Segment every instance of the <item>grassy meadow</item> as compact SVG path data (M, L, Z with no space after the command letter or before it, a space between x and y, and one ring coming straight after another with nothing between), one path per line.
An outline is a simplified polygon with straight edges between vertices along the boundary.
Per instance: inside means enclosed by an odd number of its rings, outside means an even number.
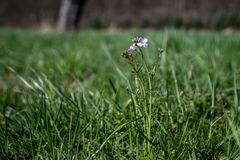
M25 31L1 29L0 36L0 159L138 159L142 160L159 159L240 159L240 136L239 132L240 122L239 98L240 94L240 33L225 35L220 32L202 32L168 30L158 31L125 31L112 33L103 31L86 31L65 33ZM126 59L120 54L132 44L131 40L137 36L148 37L148 48L142 49L147 63L151 67L159 55L157 48L163 49L152 84L151 91L147 90L147 82L143 81L141 93L151 94L151 99L139 93L137 81ZM132 94L128 88L132 88L136 91ZM141 111L142 104L146 104L145 108ZM151 102L151 109L147 108ZM148 110L146 115L144 109Z

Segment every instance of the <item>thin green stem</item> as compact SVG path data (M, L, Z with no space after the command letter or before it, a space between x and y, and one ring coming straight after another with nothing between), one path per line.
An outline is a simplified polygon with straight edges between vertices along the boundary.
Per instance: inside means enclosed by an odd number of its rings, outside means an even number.
M150 73L149 68L146 61L144 57L144 55L141 49L139 47L140 52L144 65L145 69L146 69L148 81L149 93L149 99L148 104L149 102L147 117L147 122L148 120L147 125L148 123L147 128L147 135L148 139L151 139L151 120L152 104L152 86ZM150 144L148 141L148 152L150 152Z
M131 67L132 66L134 73L135 73L137 78L139 78L136 80L139 80L140 84L141 97L143 97L144 101L144 107L145 105L144 109L145 115L147 112L147 106L146 108L147 104L146 97L146 93L144 87L144 82L142 76L142 74L141 76L137 68L137 67L134 63L130 62Z

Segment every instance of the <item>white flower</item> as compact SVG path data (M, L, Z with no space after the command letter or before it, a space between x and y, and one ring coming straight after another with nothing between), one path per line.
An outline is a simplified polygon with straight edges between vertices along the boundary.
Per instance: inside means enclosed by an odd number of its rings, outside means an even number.
M138 48L136 47L144 47L144 48L148 47L148 43L147 45L148 39L147 38L139 37L140 38L137 37L132 40L133 44L130 46L128 50L130 51L134 51Z
M137 46L138 47L142 47L146 48L148 46L147 41L148 43L148 39L146 38L140 37L141 38L136 37L138 38L135 38L132 40L133 44Z

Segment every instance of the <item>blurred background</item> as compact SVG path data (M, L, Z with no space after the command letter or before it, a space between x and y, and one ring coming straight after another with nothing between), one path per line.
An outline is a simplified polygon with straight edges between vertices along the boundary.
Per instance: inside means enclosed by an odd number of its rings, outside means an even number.
M0 27L29 28L34 28L44 30L57 30L61 31L68 30L74 30L90 28L97 29L107 29L111 30L118 29L142 28L159 29L166 27L185 29L227 29L240 29L240 0L198 0L200 1L192 0L41 0L37 1L31 0L0 0Z

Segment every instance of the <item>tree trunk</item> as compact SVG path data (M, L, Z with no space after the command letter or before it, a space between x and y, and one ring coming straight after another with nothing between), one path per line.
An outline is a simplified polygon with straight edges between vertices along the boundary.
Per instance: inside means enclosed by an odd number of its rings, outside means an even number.
M78 27L83 10L84 5L85 5L87 0L62 0L62 2L59 14L58 27L56 28L60 31L69 30L76 30Z

